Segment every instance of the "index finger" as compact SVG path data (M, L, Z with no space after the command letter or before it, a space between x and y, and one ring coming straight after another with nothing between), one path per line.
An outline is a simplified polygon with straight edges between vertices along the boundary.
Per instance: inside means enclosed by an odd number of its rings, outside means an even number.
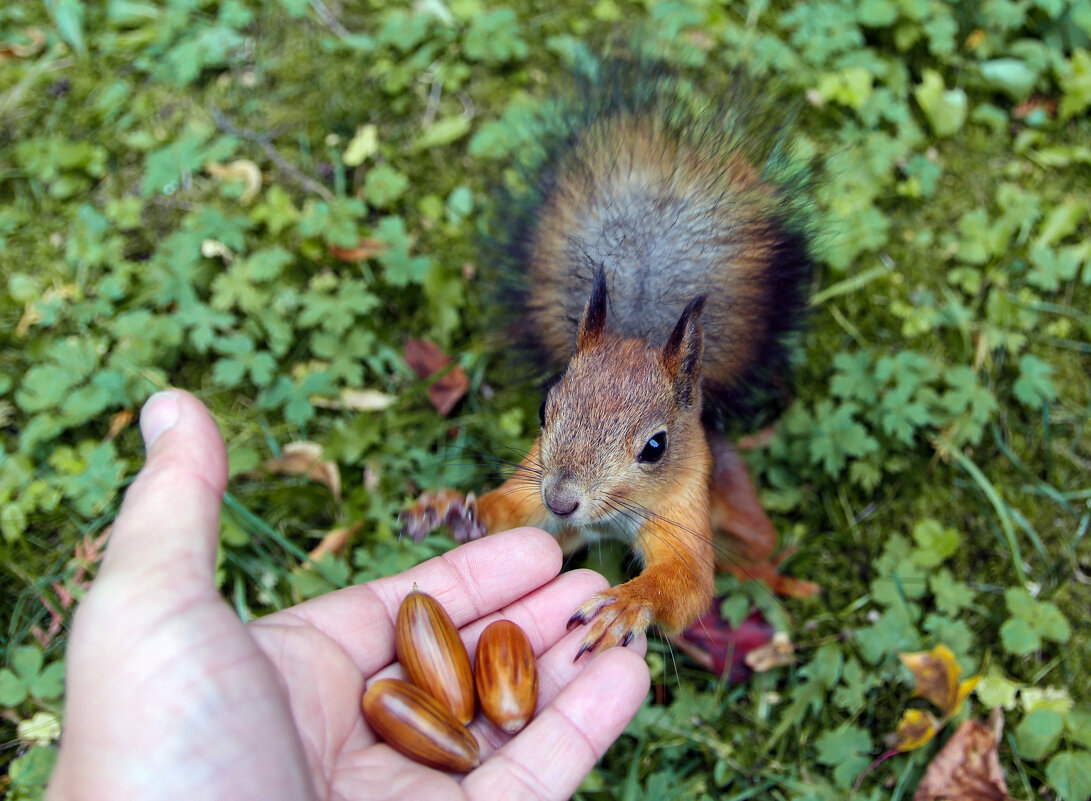
M394 660L394 621L401 602L414 586L434 597L450 615L456 627L461 627L511 603L551 580L560 572L562 557L559 546L549 534L538 529L524 528L492 535L464 545L402 573L328 594L263 619L274 623L277 616L288 615L305 621L339 644L367 677Z

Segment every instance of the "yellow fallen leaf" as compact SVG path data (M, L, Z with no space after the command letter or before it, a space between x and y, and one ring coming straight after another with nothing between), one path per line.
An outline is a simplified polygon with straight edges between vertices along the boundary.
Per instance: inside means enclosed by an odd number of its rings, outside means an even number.
M939 724L933 715L929 711L918 709L908 709L904 713L895 733L895 742L893 747L901 753L919 748L933 739Z
M960 682L960 669L953 653L948 647L941 643L935 646L931 651L904 653L899 654L899 658L913 674L917 683L914 693L914 697L922 697L936 705L943 713L945 718L949 718L956 713L967 696L980 679L977 675Z

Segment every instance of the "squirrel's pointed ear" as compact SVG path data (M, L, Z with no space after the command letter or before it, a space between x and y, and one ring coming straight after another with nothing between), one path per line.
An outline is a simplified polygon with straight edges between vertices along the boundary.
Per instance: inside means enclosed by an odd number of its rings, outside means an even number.
M695 399L698 389L702 363L704 343L701 313L707 297L702 295L689 302L662 350L662 363L672 380L680 405L689 406Z
M578 329L577 350L582 351L594 345L603 334L605 327L608 296L604 271L601 265L596 269L591 296L586 307Z

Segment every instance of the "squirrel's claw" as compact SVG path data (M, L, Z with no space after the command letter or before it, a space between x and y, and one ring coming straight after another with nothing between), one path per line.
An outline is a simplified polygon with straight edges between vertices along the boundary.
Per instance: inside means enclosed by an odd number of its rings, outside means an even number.
M580 606L567 623L569 631L577 625L591 624L574 661L578 660L585 653L603 650L616 646L625 647L638 635L646 631L652 620L652 610L650 606L630 597L623 585L597 594Z
M486 530L478 515L476 495L470 493L464 497L459 493L446 489L431 493L423 493L414 505L399 515L400 533L419 542L430 532L441 525L447 527L457 542L465 542L485 536Z

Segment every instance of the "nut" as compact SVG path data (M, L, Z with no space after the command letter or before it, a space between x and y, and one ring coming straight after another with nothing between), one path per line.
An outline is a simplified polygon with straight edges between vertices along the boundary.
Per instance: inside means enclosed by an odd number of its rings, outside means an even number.
M415 588L402 602L396 619L395 642L398 658L411 682L428 693L447 708L461 724L467 724L473 719L475 708L474 683L468 654L450 617L435 599Z
M536 707L538 692L538 676L535 657L527 636L519 626L507 620L498 620L489 625L482 633L477 645L474 668L476 688L482 710L486 717L503 731L514 734L521 730L531 718Z
M362 701L363 714L371 728L388 744L403 754L421 763L444 770L468 772L480 764L478 743L468 729L456 720L443 705L423 690L405 681L397 679L382 679L373 683L364 694Z

